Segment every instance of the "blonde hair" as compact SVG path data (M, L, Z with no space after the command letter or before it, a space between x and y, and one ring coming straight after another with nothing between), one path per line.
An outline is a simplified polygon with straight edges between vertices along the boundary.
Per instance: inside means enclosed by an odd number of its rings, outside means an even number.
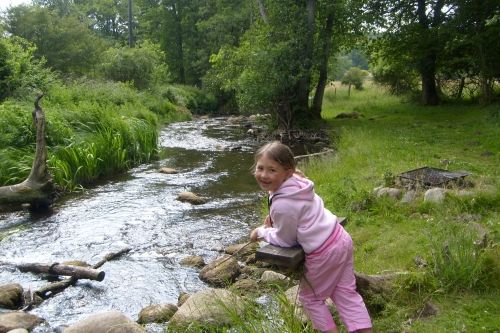
M278 141L274 141L266 144L257 150L255 154L254 161L255 162L253 168L255 168L256 163L261 157L266 156L271 159L278 163L286 169L296 169L296 163L293 152L291 150L288 146Z

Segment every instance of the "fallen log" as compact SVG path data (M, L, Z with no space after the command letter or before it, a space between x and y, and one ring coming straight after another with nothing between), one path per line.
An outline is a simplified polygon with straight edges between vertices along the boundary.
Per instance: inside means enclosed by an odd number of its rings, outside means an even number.
M52 264L30 263L26 263L15 266L22 272L45 273L55 275L71 276L77 279L87 279L99 281L103 280L105 276L105 272L101 271L91 268L75 266L65 265L57 263Z
M25 299L25 305L24 309L28 309L46 299L62 291L69 286L73 285L77 282L78 278L74 276L70 277L60 281L48 284L35 291L30 295L29 299ZM92 267L94 270L99 268L105 263L112 260L117 258L131 250L130 248L125 248L117 252L112 252L107 254L104 258L94 265Z

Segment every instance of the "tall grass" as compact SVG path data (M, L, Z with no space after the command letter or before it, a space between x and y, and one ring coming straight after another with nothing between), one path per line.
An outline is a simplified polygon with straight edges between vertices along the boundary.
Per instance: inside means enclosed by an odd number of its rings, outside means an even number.
M81 79L62 86L54 85L41 102L46 118L46 137L49 155L48 164L56 184L63 190L74 190L91 183L102 177L108 177L138 164L147 162L157 157L158 133L159 127L168 122L190 119L191 115L185 107L172 104L169 100L147 92L138 92L127 84L87 80ZM34 153L35 133L31 113L33 107L30 102L17 101L8 101L0 105L0 124L4 132L0 139L0 184L13 184L26 177L29 171Z

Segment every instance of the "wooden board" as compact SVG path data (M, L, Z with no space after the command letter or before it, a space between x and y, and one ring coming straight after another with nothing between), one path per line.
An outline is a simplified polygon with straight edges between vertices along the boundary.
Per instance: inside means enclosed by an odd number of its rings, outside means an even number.
M256 259L265 262L285 268L293 269L299 265L305 259L305 254L303 250L300 246L294 247L280 247L269 244L259 249L256 252ZM347 222L347 217L338 217L338 221L343 227Z

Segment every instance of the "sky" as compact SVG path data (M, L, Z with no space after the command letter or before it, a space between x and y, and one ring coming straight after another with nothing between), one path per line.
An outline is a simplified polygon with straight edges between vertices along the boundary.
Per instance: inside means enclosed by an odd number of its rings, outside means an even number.
M27 4L31 3L31 0L0 0L0 11L2 11L6 9L10 6L15 6L21 4Z

